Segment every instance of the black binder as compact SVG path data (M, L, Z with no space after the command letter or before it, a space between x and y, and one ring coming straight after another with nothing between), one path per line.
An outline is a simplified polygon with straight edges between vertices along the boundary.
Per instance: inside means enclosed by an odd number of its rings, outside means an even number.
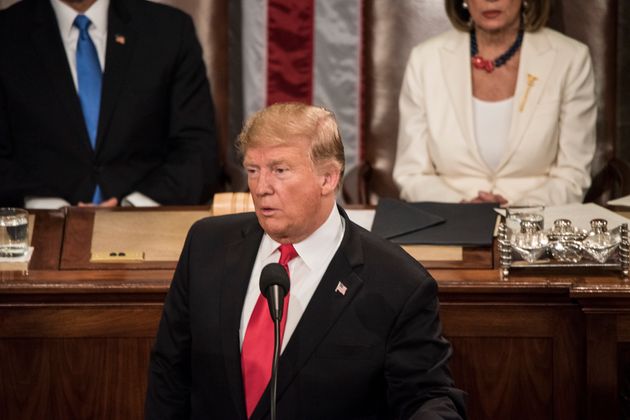
M496 203L449 203L423 202L409 203L393 199L381 198L377 206L372 231L380 236L402 245L420 244L433 245L484 246L491 246L493 241L493 235L497 214L493 209L500 206Z

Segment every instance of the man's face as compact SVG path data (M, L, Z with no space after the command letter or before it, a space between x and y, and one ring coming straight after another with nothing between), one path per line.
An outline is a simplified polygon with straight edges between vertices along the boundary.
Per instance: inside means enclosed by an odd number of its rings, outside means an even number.
M307 141L297 140L290 145L249 147L245 153L244 166L248 175L248 185L253 198L257 218L265 231L275 240L282 243L298 243L314 232L327 218L334 202L334 191L337 180L331 180L329 175L316 169L308 155Z

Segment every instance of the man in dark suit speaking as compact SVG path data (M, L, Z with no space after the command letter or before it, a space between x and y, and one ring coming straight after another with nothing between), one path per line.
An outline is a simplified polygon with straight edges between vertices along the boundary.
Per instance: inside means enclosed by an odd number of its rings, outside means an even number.
M216 182L218 169L212 102L201 51L190 16L173 8L141 0L24 0L0 13L0 180L0 204L51 208L82 203L112 206L126 199L131 205L198 204L208 200Z
M334 201L344 169L344 149L333 114L324 109L300 104L276 104L252 116L238 138L256 213L203 219L190 230L168 294L150 362L146 412L147 419L237 419L269 417L270 404L269 382L274 329L264 297L260 297L259 280L262 268L273 262L281 262L289 274L290 284L279 365L277 411L278 419L317 419L390 418L457 419L465 416L462 392L454 388L447 364L452 348L441 335L436 283L420 264L395 245L381 239L354 224Z

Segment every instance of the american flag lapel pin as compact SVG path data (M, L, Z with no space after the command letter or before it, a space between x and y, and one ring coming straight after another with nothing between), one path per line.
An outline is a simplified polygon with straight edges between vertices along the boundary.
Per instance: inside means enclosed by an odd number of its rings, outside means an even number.
M335 289L335 292L340 293L344 297L347 291L347 286L345 286L342 282L338 282L338 284Z
M125 45L126 41L126 39L124 35L116 34L115 37L115 42L121 45Z

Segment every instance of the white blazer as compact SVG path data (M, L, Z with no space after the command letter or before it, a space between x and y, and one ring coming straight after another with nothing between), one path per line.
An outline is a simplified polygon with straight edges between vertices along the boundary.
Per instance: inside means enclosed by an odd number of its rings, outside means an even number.
M590 167L595 149L596 112L594 78L588 47L549 28L525 34L522 46L510 129L504 154L496 170L489 169L479 152L474 133L469 33L452 30L418 45L412 50L406 69L399 101L400 117L396 161L393 173L394 179L401 190L401 198L408 201L432 201L455 202L476 197L479 190L501 194L512 204L557 204L581 202L590 183ZM526 96L528 75L536 78Z

